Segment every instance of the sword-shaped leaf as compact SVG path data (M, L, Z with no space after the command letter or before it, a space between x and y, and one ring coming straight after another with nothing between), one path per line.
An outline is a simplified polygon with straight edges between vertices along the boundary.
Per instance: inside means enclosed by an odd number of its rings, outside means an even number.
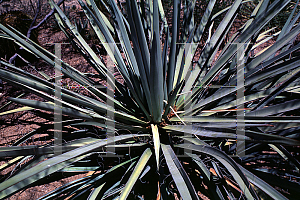
M175 145L181 148L192 150L201 153L207 154L214 157L225 166L234 178L238 184L240 188L248 199L258 199L257 195L245 176L242 172L240 168L238 166L231 158L221 151L209 146L195 145L189 144L191 145L185 144L181 144L179 145Z
M169 170L180 194L182 199L199 199L199 198L187 174L181 164L170 145L167 145L161 144L161 148L164 156L166 160Z
M121 194L119 199L122 200L128 199L127 198L128 196L135 183L139 177L141 175L142 171L150 158L152 154L151 150L148 147L141 156L135 168L126 184L126 185Z

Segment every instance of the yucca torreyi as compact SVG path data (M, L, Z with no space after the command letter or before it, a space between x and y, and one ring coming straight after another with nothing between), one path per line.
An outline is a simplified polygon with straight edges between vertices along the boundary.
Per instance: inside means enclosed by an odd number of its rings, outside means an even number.
M59 7L51 0L50 6L55 9L57 23L73 45L95 70L100 82L88 74L82 73L33 42L12 28L1 25L2 36L13 40L30 52L62 72L62 79L69 78L89 91L90 97L70 90L54 82L55 77L40 78L1 60L0 76L3 80L44 98L45 102L16 98L9 99L26 107L8 111L1 114L33 109L62 112L63 119L26 134L8 147L2 147L0 153L8 162L0 166L2 170L16 164L27 163L14 170L0 185L0 198L4 199L28 187L48 182L46 177L69 172L93 172L86 176L62 186L40 198L41 199L173 199L177 196L183 199L200 199L206 196L211 199L294 199L299 193L299 161L285 148L299 145L299 92L299 45L294 43L300 29L298 23L297 3L276 39L266 31L262 31L265 25L288 4L290 0L261 1L257 3L249 20L233 34L223 48L218 49L228 34L243 1L237 0L225 10L226 14L216 30L212 32L213 22L221 13L212 15L212 9L218 1L210 0L200 22L196 25L193 14L196 1L173 1L172 27L168 26L161 0L127 1L125 8L119 7L114 0L109 0L105 8L111 16L105 16L92 0L83 1L78 0L98 38L122 79L115 79L114 71L91 49ZM63 129L62 144L49 143L38 146L22 145L30 138L41 133L51 136L53 125ZM275 42L272 46L255 53L255 48L271 39ZM199 51L199 43L205 33L207 37L204 47ZM271 148L275 151L276 155L263 153ZM272 187L278 187L287 192L282 194ZM58 99L56 93L58 88L61 92ZM77 132L69 127L78 127ZM106 87L99 88L101 83ZM99 167L99 157L102 163Z

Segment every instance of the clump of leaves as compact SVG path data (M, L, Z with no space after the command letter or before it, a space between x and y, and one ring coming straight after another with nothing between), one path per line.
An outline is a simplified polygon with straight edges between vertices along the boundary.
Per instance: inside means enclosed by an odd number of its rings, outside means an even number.
M6 198L25 188L38 184L45 184L49 175L59 178L61 174L91 172L87 176L64 185L39 199L173 199L178 196L184 199L260 199L264 198L283 199L297 199L299 192L299 160L287 150L292 147L299 146L299 63L299 44L293 44L300 30L300 25L295 25L298 15L294 18L295 9L291 11L290 17L273 45L256 53L255 49L272 37L261 29L288 4L290 0L260 1L252 12L252 17L238 31L233 34L223 48L219 49L238 13L242 0L237 0L231 5L215 32L210 28L215 18L210 16L217 0L210 0L199 24L194 24L195 1L184 1L183 18L180 17L180 0L173 0L172 28L169 29L161 1L126 1L126 12L121 11L115 0L110 0L105 8L114 20L112 24L99 9L93 0L79 1L96 34L103 45L111 62L105 62L95 54L58 6L50 0L50 5L56 9L56 19L61 29L97 73L93 74L84 74L58 58L21 34L17 30L0 25L3 33L61 72L58 77L41 78L1 61L0 73L4 80L44 98L46 102L10 97L11 101L25 105L21 110L37 109L54 112L55 119L53 123L26 134L9 147L2 147L0 153L8 162L0 166L1 170L18 164L0 185L0 197ZM50 139L53 135L53 125L58 142L35 146L23 146L30 137L45 133ZM63 87L53 79L71 79L90 93L89 97ZM203 34L207 30L208 37L199 57L195 57ZM17 112L19 109L8 111L2 114ZM117 34L119 43L112 37ZM113 66L117 71L115 75Z

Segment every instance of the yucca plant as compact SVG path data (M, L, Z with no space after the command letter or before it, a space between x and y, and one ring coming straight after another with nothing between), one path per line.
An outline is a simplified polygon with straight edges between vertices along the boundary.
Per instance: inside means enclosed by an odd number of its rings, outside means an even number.
M1 79L43 98L45 102L19 98L9 98L14 102L26 106L18 109L4 112L0 115L27 110L41 110L54 112L54 117L60 118L22 136L11 145L0 149L0 156L8 162L0 166L1 170L8 168L12 170L4 176L0 185L0 198L5 199L26 188L47 183L52 180L58 180L70 172L89 173L81 178L66 184L47 194L39 199L228 199L297 199L299 192L299 173L300 165L296 154L299 143L299 58L299 45L294 42L300 30L300 26L296 23L299 17L296 4L280 33L274 36L260 30L288 4L290 0L259 1L251 16L237 32L233 33L222 49L219 49L234 22L243 1L237 0L225 10L226 14L214 32L213 23L220 13L213 15L211 10L218 2L210 0L199 24L195 24L193 15L195 1L173 1L173 16L170 28L160 0L134 1L128 0L124 9L113 0L109 0L105 8L111 16L106 16L97 7L94 0L78 0L114 67L95 54L58 6L51 0L49 5L56 10L55 17L60 27L73 45L95 70L94 74L82 73L27 38L14 29L0 24L1 36L14 41L62 73L54 77L33 75L2 60L0 69ZM57 142L50 141L42 145L26 145L26 141L32 137L53 138L53 128L62 135L55 134ZM71 80L89 93L75 92L56 81L62 79ZM257 53L256 48L271 39L275 42ZM203 47L199 45L205 36L206 41ZM49 117L49 112L37 112ZM185 5L181 16L181 5Z

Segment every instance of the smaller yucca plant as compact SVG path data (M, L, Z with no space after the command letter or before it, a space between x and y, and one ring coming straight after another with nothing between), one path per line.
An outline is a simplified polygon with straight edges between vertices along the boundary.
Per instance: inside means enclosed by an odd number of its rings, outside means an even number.
M300 46L293 43L300 30L300 25L295 26L299 13L294 18L295 7L275 43L268 48L250 57L252 51L272 37L265 32L261 33L263 27L291 1L286 0L268 1L261 1L253 11L252 16L239 31L233 34L215 60L218 50L234 21L242 2L237 0L227 9L227 13L214 33L211 33L213 21L218 15L211 16L216 0L210 0L199 25L195 25L193 13L196 1L184 1L183 27L179 27L181 1L174 0L173 9L172 28L168 27L161 1L126 1L126 13L121 11L114 0L110 0L105 8L114 20L113 24L97 7L94 0L78 1L90 22L92 27L118 72L122 77L122 82L115 78L114 71L95 54L58 6L50 0L51 7L56 9L56 21L74 46L97 72L94 76L83 74L41 47L13 29L9 29L0 24L0 28L6 35L49 64L62 72L63 79L68 78L83 86L90 96L86 96L67 89L52 81L51 77L46 80L1 61L0 75L3 79L45 99L47 102L35 101L26 99L10 98L14 102L26 105L21 110L38 109L59 112L72 118L54 123L54 127L62 127L64 143L56 146L51 143L38 146L21 146L32 136L43 133L51 136L53 125L44 126L21 137L10 147L0 148L0 156L11 158L1 169L26 162L17 170L13 170L0 185L0 197L6 198L25 188L48 182L46 176L70 172L93 172L82 178L64 185L40 198L41 199L173 199L177 196L183 199L261 199L266 197L276 199L289 199L296 198L300 166L298 160L285 149L285 145L299 145L298 126L299 122L299 56L297 52ZM198 49L198 44L207 29L208 38L197 60L195 56ZM289 194L282 194L268 184L288 190ZM277 152L276 156L263 154L271 148ZM285 185L278 185L273 181L280 176ZM260 175L260 170L269 177L261 179L254 174ZM236 152L237 146L242 143L242 151ZM118 45L112 34L118 35ZM57 88L61 91L58 99L56 94ZM275 174L270 169L275 166L277 170ZM262 168L257 164L258 160L263 164ZM100 77L101 81L96 81L95 76ZM100 83L106 88L99 89ZM228 155L241 156L232 158ZM283 176L296 180L291 181ZM284 166L277 164L283 162ZM71 127L79 129L75 131Z

